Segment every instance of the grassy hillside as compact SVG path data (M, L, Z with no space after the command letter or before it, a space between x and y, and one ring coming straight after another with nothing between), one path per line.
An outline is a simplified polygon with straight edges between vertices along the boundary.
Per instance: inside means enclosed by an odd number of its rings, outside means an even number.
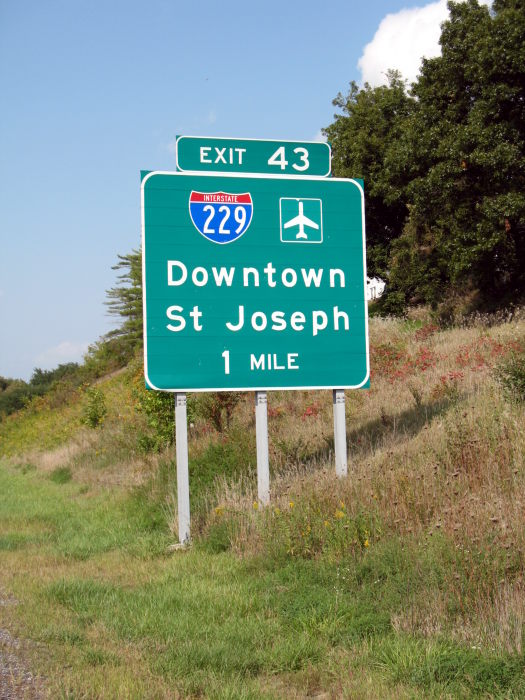
M176 535L174 447L146 453L156 428L138 408L141 404L137 365L96 384L107 412L96 429L84 424L92 400L83 388L65 397L47 396L0 423L0 594L19 603L0 605L0 626L31 642L31 666L43 675L49 697L122 698L204 697L221 698L439 698L524 698L525 426L524 383L525 320L480 319L463 328L437 329L423 313L409 320L371 319L372 382L370 391L347 392L348 479L334 478L331 392L270 392L269 397L270 455L272 470L272 506L259 509L256 498L253 396L243 396L228 427L218 433L210 420L205 396L191 399L190 470L194 543L189 552L168 553Z

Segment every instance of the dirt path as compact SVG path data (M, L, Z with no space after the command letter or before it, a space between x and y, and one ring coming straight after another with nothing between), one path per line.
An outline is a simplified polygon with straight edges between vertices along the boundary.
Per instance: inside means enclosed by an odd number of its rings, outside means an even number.
M30 643L22 641L12 636L7 630L0 627L0 700L40 700L44 698L44 688L43 679L34 676L28 667L27 659ZM0 607L16 605L17 601L11 597L6 595L0 590Z

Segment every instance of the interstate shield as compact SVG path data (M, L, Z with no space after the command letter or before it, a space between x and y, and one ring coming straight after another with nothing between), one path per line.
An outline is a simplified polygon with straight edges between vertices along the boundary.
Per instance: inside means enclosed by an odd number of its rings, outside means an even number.
M214 243L223 244L232 243L243 235L250 225L253 213L253 201L250 193L239 194L222 192L209 193L192 191L189 200L189 211L191 219L196 229L206 238Z

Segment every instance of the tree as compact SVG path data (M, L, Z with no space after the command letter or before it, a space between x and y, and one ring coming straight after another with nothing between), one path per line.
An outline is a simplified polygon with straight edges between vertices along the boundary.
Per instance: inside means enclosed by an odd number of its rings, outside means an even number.
M112 269L125 271L118 278L117 286L112 288L106 292L108 299L105 303L108 307L110 314L120 317L123 321L121 325L107 334L106 338L117 342L121 354L128 360L133 356L135 350L142 345L143 340L142 311L142 263L140 250L134 250L126 255L118 255L119 261Z
M410 204L410 225L394 248L391 263L392 281L408 293L416 291L426 301L435 301L451 293L453 287L475 291L484 301L523 292L525 263L522 225L525 220L525 43L525 15L522 2L503 0L495 1L492 13L475 0L463 3L449 2L450 18L441 28L441 56L425 60L412 92L416 100L411 118L401 139L410 169L410 182L407 188L407 199ZM408 284L404 269L408 251L414 268ZM428 269L434 273L434 283L428 284Z
M491 11L476 0L449 3L450 17L442 26L440 56L423 60L421 72L408 96L398 73L389 73L389 85L372 89L368 84L361 89L353 82L347 97L338 95L334 103L343 111L325 131L333 146L334 175L361 177L365 180L369 272L387 277L387 291L398 300L437 303L458 293L484 304L501 305L524 296L525 284L525 46L525 3L521 0L495 0Z
M388 75L388 85L374 88L367 84L361 89L352 81L348 95L338 94L333 103L343 113L334 115L334 122L323 130L333 148L333 174L340 177L362 178L365 183L368 272L385 277L387 273L391 242L400 235L407 213L405 191L407 177L403 169L399 167L397 158L399 154L390 154L393 145L398 144L405 124L413 109L413 99L407 95L405 85L398 72L392 70Z

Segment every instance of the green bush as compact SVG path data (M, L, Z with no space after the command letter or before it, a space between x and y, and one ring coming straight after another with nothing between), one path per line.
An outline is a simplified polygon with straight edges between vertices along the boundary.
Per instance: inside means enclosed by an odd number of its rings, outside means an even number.
M64 484L69 482L72 478L72 473L70 467L59 467L50 472L49 479L55 483L60 484Z
M519 403L525 403L525 352L516 352L511 355L496 368L495 373L496 378L502 388L507 399Z
M395 290L388 291L388 288L385 293L374 305L374 316L393 316L402 317L406 314L407 304L404 292Z
M85 390L86 400L83 411L82 422L86 425L92 428L96 428L102 425L107 414L107 408L104 393L99 389L95 387L87 387Z
M137 402L136 409L146 417L147 424L150 431L146 433L141 433L138 437L138 447L145 452L158 452L170 446L174 441L175 436L174 407L174 394L150 390L142 386L136 388L134 394Z

